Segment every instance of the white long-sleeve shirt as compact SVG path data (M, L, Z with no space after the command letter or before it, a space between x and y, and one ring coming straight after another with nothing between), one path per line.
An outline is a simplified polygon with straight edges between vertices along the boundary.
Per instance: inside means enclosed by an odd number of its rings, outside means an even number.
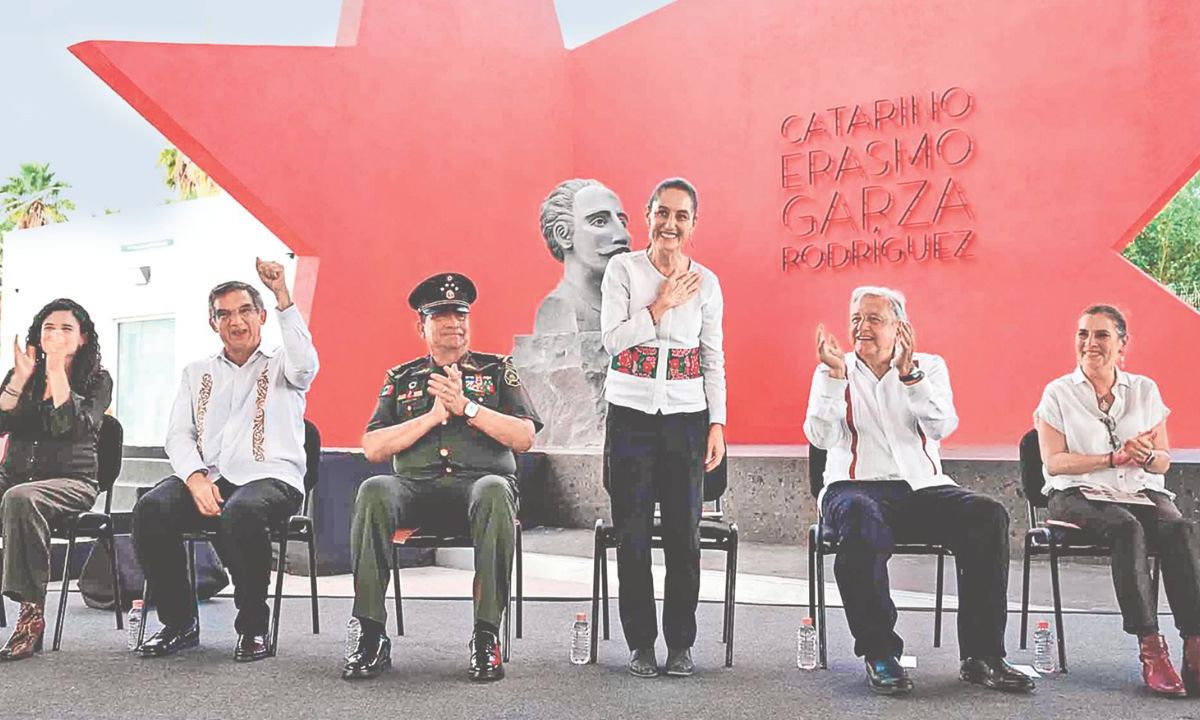
M666 278L650 262L646 250L614 256L607 266L602 283L601 328L604 347L613 358L606 375L605 396L608 402L650 414L672 414L708 410L710 423L726 424L726 385L722 331L723 299L719 282L713 272L692 259L690 270L700 274L699 292L686 302L665 312L656 327L648 309Z
M184 480L195 471L207 470L212 481L222 477L236 486L265 478L277 478L304 492L306 457L304 449L304 418L306 394L320 366L310 334L297 307L275 312L281 327L282 347L257 349L242 367L228 360L223 351L186 366L170 418L165 449L175 474Z
M922 380L910 386L900 382L898 370L890 369L880 380L854 353L846 353L847 379L830 378L828 367L820 363L814 374L803 430L812 445L826 450L825 487L840 481L904 480L914 489L957 484L941 471L940 441L952 433L958 424L947 367L941 356L914 352L914 364L926 374Z
M1033 418L1043 420L1065 436L1068 452L1103 456L1114 449L1112 437L1120 445L1140 433L1157 427L1170 413L1155 382L1147 377L1117 370L1113 404L1108 414L1114 424L1114 432L1111 438L1103 421L1094 390L1082 371L1078 367L1071 373L1058 378L1047 385ZM1149 472L1138 466L1123 465L1115 468L1105 468L1077 475L1051 475L1043 468L1045 479L1044 493L1082 486L1106 486L1132 493L1148 488L1175 498L1165 487L1165 475Z

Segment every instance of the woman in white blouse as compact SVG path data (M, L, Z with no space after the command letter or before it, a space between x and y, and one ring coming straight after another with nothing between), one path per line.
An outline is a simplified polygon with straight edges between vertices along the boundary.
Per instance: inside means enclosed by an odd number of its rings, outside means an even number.
M723 299L716 275L684 254L696 222L697 194L687 180L675 178L662 181L651 196L646 215L650 231L648 249L612 257L602 281L601 333L604 346L612 358L604 389L608 405L605 446L605 484L610 494L617 549L621 621L631 655L628 670L637 677L651 677L660 673L653 649L658 635L651 569L651 537L655 501L659 502L666 571L662 630L668 646L666 674L684 676L694 671L690 650L696 635L695 614L699 590L699 531L705 470L715 468L724 457L725 381L722 328Z
M1075 342L1077 370L1050 382L1034 415L1045 473L1050 516L1101 537L1112 546L1112 575L1125 631L1138 637L1144 680L1152 691L1169 695L1200 693L1200 562L1195 549L1193 524L1183 518L1164 486L1164 475L1170 465L1166 420L1169 413L1153 380L1121 370L1128 342L1127 320L1115 307L1094 304L1079 318ZM1175 671L1157 623L1157 609L1151 584L1147 540L1159 552L1167 598L1184 643L1183 678ZM1147 498L1151 504L1119 503L1086 498L1093 488L1114 490Z

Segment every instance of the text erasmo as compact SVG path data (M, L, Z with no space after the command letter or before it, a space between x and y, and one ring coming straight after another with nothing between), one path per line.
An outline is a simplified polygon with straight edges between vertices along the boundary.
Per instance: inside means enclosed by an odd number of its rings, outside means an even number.
M780 157L780 184L786 194L781 211L782 226L796 239L782 249L782 270L843 268L866 264L939 261L970 258L975 237L973 212L959 174L977 151L975 140L962 125L975 109L975 98L961 86L942 90L786 116L779 129L787 147Z

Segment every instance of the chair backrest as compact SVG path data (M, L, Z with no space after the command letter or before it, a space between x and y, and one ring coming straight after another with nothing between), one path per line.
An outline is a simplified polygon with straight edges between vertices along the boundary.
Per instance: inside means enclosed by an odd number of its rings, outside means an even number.
M306 470L304 478L305 496L302 511L302 515L308 515L310 498L313 490L319 481L319 470L321 450L321 438L319 430L314 423L306 418L304 422L305 430L304 448L306 457Z
M810 490L814 498L818 497L824 485L824 473L826 465L827 456L827 452L823 449L810 444L808 456L808 467Z
M105 508L106 513L111 511L112 488L120 474L123 462L123 426L114 416L105 414L103 418L97 439L96 448L98 467L97 480L100 492L106 493Z
M1037 523L1037 509L1046 507L1048 499L1043 492L1045 481L1038 437L1036 430L1030 430L1022 438L1019 445L1019 466L1021 475L1023 491L1026 497L1029 525L1033 528Z

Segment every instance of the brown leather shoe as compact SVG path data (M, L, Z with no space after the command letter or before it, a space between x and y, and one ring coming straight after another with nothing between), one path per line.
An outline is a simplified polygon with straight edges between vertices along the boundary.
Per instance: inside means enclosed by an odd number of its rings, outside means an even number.
M1200 636L1189 636L1184 638L1183 669L1183 682L1189 696L1200 696Z
M1186 696L1186 690L1182 680L1171 662L1165 639L1161 634L1148 634L1139 637L1139 658L1143 664L1142 674L1147 687L1156 693L1171 696Z
M5 645L0 650L0 660L9 661L24 659L30 657L35 653L42 650L45 622L42 606L34 603L21 603L19 616L12 634Z

